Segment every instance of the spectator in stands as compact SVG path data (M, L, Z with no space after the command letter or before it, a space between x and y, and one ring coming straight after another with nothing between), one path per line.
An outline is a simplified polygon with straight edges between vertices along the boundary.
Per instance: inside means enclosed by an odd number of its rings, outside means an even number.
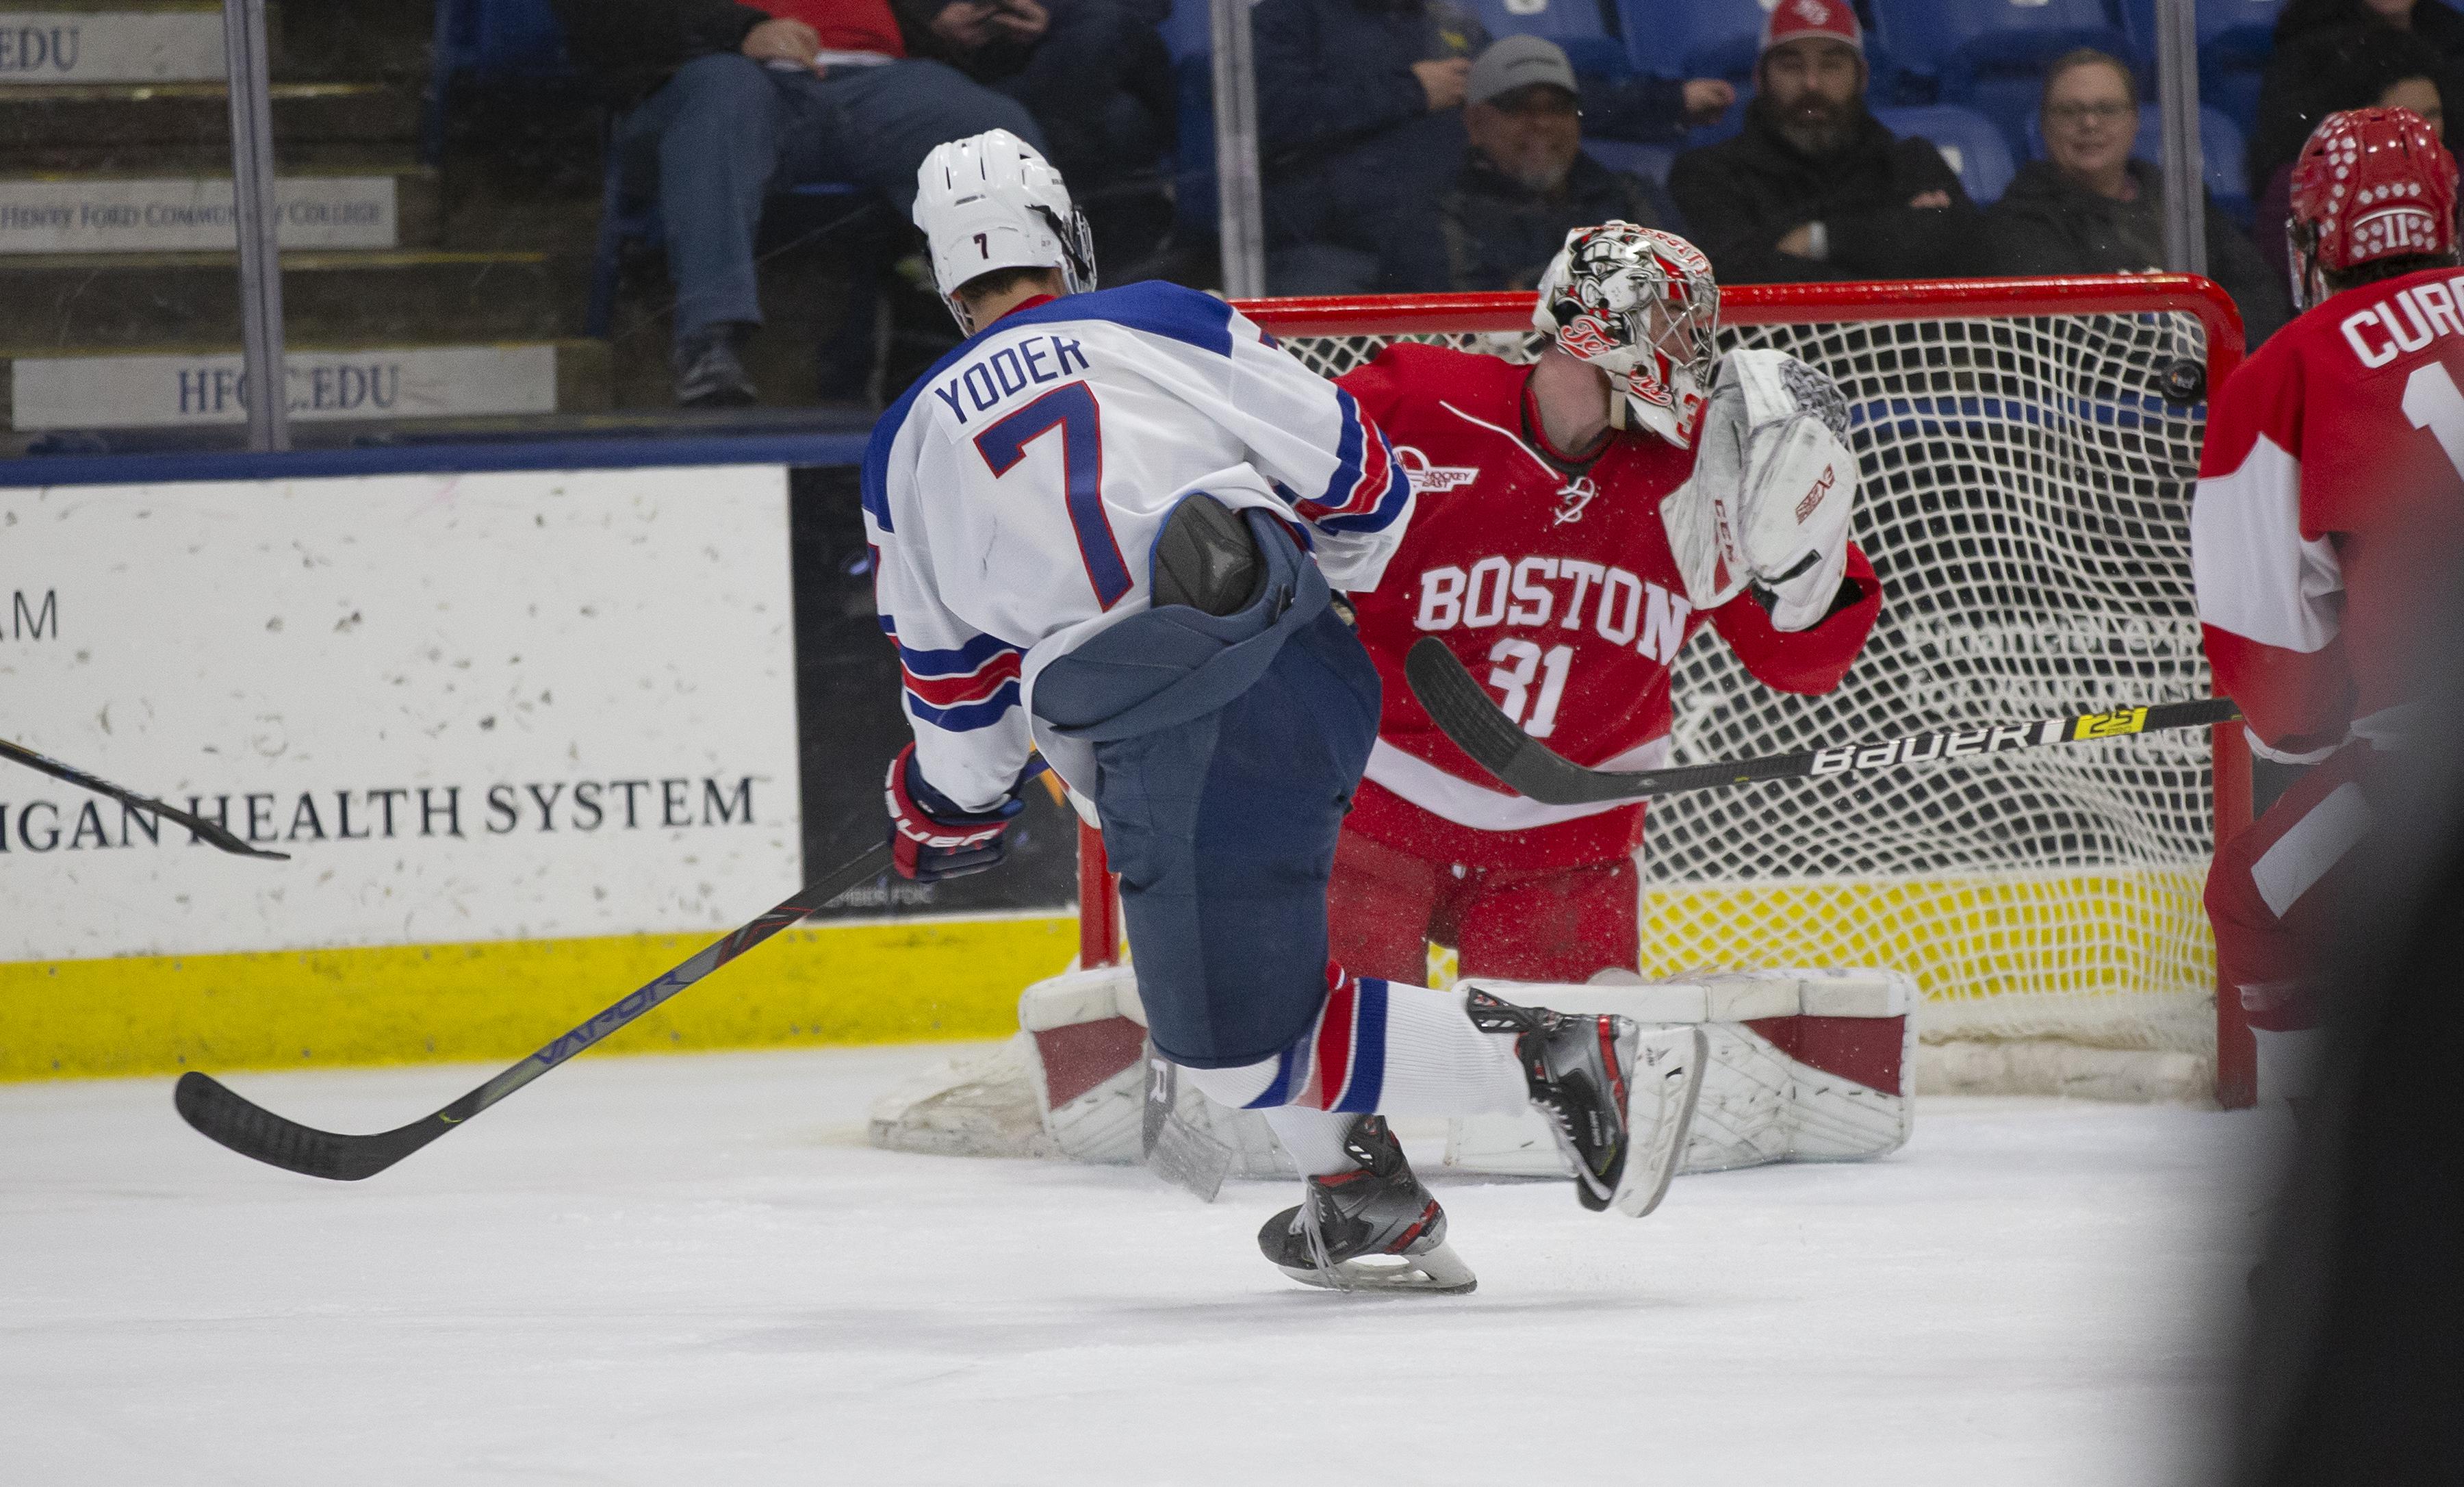
M2409 35L2438 58L2440 90L2447 94L2450 74L2464 58L2464 15L2437 0L2290 0L2273 29L2273 54L2262 77L2255 122L2245 158L2251 193L2257 198L2277 169L2291 165L2317 123L2337 106L2327 101L2358 38L2371 33L2394 32Z
M674 391L683 406L741 406L757 398L739 349L760 321L753 246L765 201L775 185L820 179L852 179L886 196L902 220L914 194L915 170L935 144L1000 126L1042 147L1045 138L1023 105L936 60L909 58L888 0L766 0L760 9L716 0L555 0L575 56L602 76L619 102L634 103L617 124L612 146L625 152L632 180L654 179L674 292Z
M2404 107L2419 115L2443 137L2443 102L2456 69L2412 31L2378 26L2347 28L2313 49L2312 57L2321 68L2299 105L2309 128L2328 113L2362 107ZM2289 252L2283 232L2289 215L2289 186L2293 161L2289 155L2256 185L2253 239L2279 283L2289 283Z
M1435 220L1435 204L1462 166L1465 147L1462 114L1472 58L1489 39L1477 18L1453 0L1261 0L1252 12L1268 283L1278 295L1440 289L1447 282L1446 253Z
M2164 193L2170 188L2155 166L2132 157L2140 104L2134 76L2123 60L2095 49L2079 49L2056 59L2044 75L2038 118L2048 158L2028 163L1985 215L1994 272L2015 276L2140 272L2166 266ZM2253 346L2279 327L2291 315L2284 276L2273 272L2233 222L2209 200L2204 207L2208 272L2237 302Z
M1860 26L1847 0L1784 0L1767 18L1744 130L1733 140L1679 156L1670 177L1669 189L1723 283L1942 277L1985 271L1979 218L1951 167L1932 144L1921 139L1897 139L1867 111L1863 99L1868 77Z
M1612 170L1583 152L1579 83L1562 48L1542 37L1513 34L1493 42L1469 69L1463 120L1470 149L1463 170L1441 206L1452 288L1463 290L1531 289L1571 231L1615 219L1683 233L1675 209L1660 187L1630 173Z
M1159 158L1172 144L1177 117L1173 61L1154 20L1116 0L891 0L909 56L936 58L1024 104L1045 132L1047 157L1070 184L1072 199L1094 217L1099 247L1110 253L1116 238L1102 209L1129 178L1144 171L1160 200Z

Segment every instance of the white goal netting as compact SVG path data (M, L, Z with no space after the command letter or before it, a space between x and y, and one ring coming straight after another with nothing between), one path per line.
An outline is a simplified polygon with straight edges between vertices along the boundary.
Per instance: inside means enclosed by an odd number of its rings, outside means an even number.
M2008 313L1859 322L1850 310L1723 329L1722 344L1780 347L1827 371L1847 392L1864 480L1854 532L1886 585L1881 621L1843 686L1820 699L1781 695L1754 681L1707 630L1679 658L1675 762L1687 764L1793 751L1839 741L2208 696L2189 565L2189 511L2206 412L2197 383L2173 382L2206 364L2205 329L2194 313L2036 313L2024 301ZM2213 834L2211 737L2202 729L1819 782L1781 782L1667 797L1650 807L1645 857L1644 973L1795 965L1893 966L1915 976L1925 996L1920 1024L1927 1040L2051 1038L2101 1048L2211 1056L2215 1042L2212 947L2199 898ZM1303 360L1332 376L1375 354L1387 336L1313 334L1259 315ZM1536 348L1531 336L1472 329L1413 337L1525 358Z

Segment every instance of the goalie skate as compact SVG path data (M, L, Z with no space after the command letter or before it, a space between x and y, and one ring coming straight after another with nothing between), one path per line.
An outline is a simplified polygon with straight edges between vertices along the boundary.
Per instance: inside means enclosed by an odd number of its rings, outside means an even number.
M1346 1135L1346 1149L1360 1165L1350 1171L1307 1179L1305 1203L1273 1215L1261 1230L1258 1242L1266 1258L1293 1279L1321 1288L1351 1291L1420 1291L1446 1294L1469 1293L1477 1279L1445 1242L1445 1217L1441 1207L1412 1172L1398 1141L1381 1117L1361 1116Z
M1644 1217L1660 1204L1683 1151L1708 1059L1707 1042L1698 1027L1641 1032L1631 1018L1561 1013L1509 1003L1476 988L1465 999L1469 1015L1485 1031L1512 1033L1533 1105L1549 1117L1556 1139L1573 1165L1578 1198L1587 1209Z

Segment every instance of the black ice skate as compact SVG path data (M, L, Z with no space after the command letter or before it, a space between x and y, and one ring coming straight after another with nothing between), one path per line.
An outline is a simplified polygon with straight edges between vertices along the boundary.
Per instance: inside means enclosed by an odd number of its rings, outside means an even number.
M1383 1119L1370 1114L1357 1119L1346 1134L1346 1150L1361 1165L1351 1171L1308 1179L1306 1203L1274 1215L1261 1230L1258 1242L1265 1256L1295 1280L1331 1289L1468 1293L1476 1287L1476 1277L1444 1241L1445 1220L1441 1208L1413 1174L1399 1143Z
M1482 1031L1516 1033L1516 1049L1533 1104L1545 1113L1576 1171L1577 1196L1587 1209L1644 1217L1660 1203L1683 1149L1708 1057L1707 1041L1699 1028L1678 1027L1643 1032L1631 1018L1572 1014L1510 1004L1474 986L1467 994L1466 1011Z

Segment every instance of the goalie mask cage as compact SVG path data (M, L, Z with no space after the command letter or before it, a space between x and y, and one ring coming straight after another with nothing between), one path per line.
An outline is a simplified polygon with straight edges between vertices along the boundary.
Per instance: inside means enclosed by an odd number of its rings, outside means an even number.
M1828 372L1846 392L1863 480L1853 530L1886 588L1879 625L1840 688L1817 698L1784 695L1757 683L1706 627L1675 666L1674 765L1742 759L1864 738L2211 695L2191 587L2188 526L2209 394L2242 357L2240 321L2224 292L2201 277L2155 275L2054 279L1743 286L1723 291L1720 345L1781 348ZM2172 1087L2211 1080L2222 1104L2247 1104L2255 1076L2235 998L2219 996L2201 889L2217 836L2248 820L2249 765L2238 726L1812 781L1774 782L1658 798L1645 818L1641 968L1649 978L1705 968L1882 965L1910 973L1925 992L1919 1028L1937 1052L1972 1051L1966 1067L2036 1069L2022 1084L2098 1088L2059 1070L2109 1068L2117 1054L2165 1054ZM1240 307L1314 369L1337 377L1400 338L1531 359L1529 293L1250 301ZM1082 860L1082 963L1116 961L1121 931L1098 836L1088 832Z

